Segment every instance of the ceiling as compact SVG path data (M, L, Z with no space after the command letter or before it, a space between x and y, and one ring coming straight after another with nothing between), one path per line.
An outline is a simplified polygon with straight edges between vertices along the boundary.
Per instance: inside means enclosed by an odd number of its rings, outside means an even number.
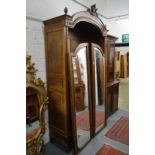
M26 0L26 15L30 17L34 17L39 19L44 20L58 16L64 14L64 12L63 11L65 6L69 9L68 14L71 15L76 12L86 10L86 8L79 4L78 3L78 2L84 5L85 6L89 7L94 4L96 4L96 6L98 9L98 11L96 11L104 16L109 17L124 15L129 13L129 0Z

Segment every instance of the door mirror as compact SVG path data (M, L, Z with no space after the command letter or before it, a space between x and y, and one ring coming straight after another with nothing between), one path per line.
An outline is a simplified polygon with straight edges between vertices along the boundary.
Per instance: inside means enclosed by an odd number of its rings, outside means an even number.
M88 92L88 76L87 71L88 73L87 67L86 48L87 47L83 47L78 50L77 51L75 56L72 56L72 64L73 72L74 86L73 88L74 92L75 110L75 114L76 120L75 118L76 124L76 129L77 145L79 149L81 148L89 141L90 137L90 115L89 111Z

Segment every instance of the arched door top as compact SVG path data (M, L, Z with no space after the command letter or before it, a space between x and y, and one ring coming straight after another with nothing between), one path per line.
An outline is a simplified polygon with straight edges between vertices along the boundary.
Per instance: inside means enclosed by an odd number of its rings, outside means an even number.
M99 29L102 35L102 36L106 36L108 31L106 28L106 25L102 22L100 18L95 15L92 15L90 12L86 11L79 11L81 12L76 12L78 13L73 14L72 18L69 24L70 29L71 28L74 28L78 23L82 22L86 22L91 24L97 28L98 29Z
M93 47L98 48L100 51L103 57L105 57L105 54L101 47L97 44L96 43L82 43L78 45L73 53L73 56L76 56L78 51L80 51L78 50L84 47L86 47L86 49L89 45L90 44L92 48ZM92 50L91 49L91 51L92 51Z

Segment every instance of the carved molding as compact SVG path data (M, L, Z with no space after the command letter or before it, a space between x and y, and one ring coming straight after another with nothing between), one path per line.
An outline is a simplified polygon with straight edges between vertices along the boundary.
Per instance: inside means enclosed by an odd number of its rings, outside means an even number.
M74 28L78 23L84 21L82 22L86 22L90 23L99 29L102 34L102 36L106 36L108 31L105 24L102 21L97 15L95 11L96 10L95 7L92 7L90 10L86 11L81 11L75 14L72 14L74 15L70 18L68 18L66 19L64 25L65 23L65 26L72 28Z

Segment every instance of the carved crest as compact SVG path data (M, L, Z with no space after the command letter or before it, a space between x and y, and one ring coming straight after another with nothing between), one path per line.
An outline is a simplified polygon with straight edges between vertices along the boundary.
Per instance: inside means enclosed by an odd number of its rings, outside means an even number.
M89 10L88 8L88 13L89 11L91 15L96 16L97 16L97 12L98 8L97 10L96 5L95 3L94 6L93 4Z

